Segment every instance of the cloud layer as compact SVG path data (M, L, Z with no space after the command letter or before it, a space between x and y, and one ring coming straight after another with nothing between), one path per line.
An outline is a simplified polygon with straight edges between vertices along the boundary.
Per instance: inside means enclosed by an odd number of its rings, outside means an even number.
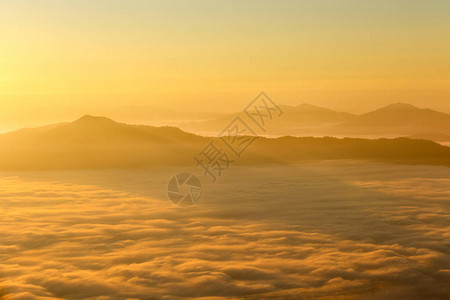
M201 202L193 208L176 209L163 197L165 184L175 170L89 172L3 173L0 180L0 228L2 235L0 242L0 285L7 299L175 299L179 298L232 299L242 298L327 299L446 299L450 294L450 190L450 170L445 168L352 163L321 164L299 166L235 168L217 184L207 184Z

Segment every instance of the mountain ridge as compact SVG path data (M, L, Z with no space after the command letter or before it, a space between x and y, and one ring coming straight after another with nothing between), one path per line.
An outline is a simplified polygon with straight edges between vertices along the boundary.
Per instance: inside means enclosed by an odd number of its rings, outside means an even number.
M311 135L356 136L361 135L386 136L390 135L398 137L412 135L422 132L429 132L443 134L450 134L450 115L445 113L426 108L422 108L406 103L399 102L387 105L372 111L360 114L353 114L346 112L340 112L318 106L305 103L295 106L279 105L284 112L283 116L270 122L266 134L278 136L287 135ZM184 124L180 126L183 130L200 133L208 131L219 132L239 113L235 113L222 118Z
M426 108L419 108L410 104L400 103L395 103L370 112L359 115L353 119L337 125L334 127L332 132L337 132L341 134L384 134L388 133L402 135L412 135L421 132L446 133L450 133L450 115Z
M0 169L17 170L38 170L108 168L145 168L154 166L183 165L194 165L193 158L212 141L226 148L220 138L208 138L186 132L176 127L166 126L159 127L143 125L131 125L117 122L109 118L86 116L74 121L27 130L25 135L21 131L0 135ZM340 139L332 137L317 138L284 136L277 138L259 137L238 161L239 164L293 163L310 160L361 159L387 162L450 165L450 148L428 141L404 138L394 139L378 139L374 140L351 138Z

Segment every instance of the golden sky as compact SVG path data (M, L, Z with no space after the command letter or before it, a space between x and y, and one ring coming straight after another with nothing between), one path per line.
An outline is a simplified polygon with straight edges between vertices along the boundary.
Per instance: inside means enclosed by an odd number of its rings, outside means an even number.
M132 104L165 107L178 110L227 111L239 110L262 89L279 103L295 105L304 102L352 112L362 112L393 102L405 102L450 112L450 2L446 0L417 1L383 0L349 0L289 1L285 0L169 1L105 1L61 1L53 0L29 1L0 1L0 118L12 127L88 113L93 109L109 108Z

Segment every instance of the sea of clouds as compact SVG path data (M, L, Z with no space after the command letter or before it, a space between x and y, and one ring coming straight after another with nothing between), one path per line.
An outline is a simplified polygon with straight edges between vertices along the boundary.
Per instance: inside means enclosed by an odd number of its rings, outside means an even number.
M411 166L347 162L331 162L289 166L235 167L215 183L209 183L207 178L200 177L205 184L203 198L193 208L177 208L165 199L165 184L180 169L166 168L143 171L97 171L0 173L0 288L5 299L177 299L194 298L217 299L449 299L450 292L450 169L441 167Z

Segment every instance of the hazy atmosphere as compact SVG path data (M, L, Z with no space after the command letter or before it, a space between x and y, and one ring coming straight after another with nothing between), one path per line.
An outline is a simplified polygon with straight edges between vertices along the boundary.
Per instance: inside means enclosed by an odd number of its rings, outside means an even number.
M26 126L45 125L47 121L65 121L86 114L104 114L110 111L119 116L123 106L149 106L181 111L231 112L238 110L263 89L281 104L294 105L306 103L360 114L391 103L405 102L450 113L449 89L450 23L450 3L445 0L421 1L352 1L323 0L319 1L264 0L234 1L179 0L175 1L60 1L52 0L34 1L21 0L0 2L1 41L0 46L0 131Z
M450 1L264 0L230 1L182 0L164 1L0 0L0 234L0 300L77 299L295 299L450 300L450 27Z

